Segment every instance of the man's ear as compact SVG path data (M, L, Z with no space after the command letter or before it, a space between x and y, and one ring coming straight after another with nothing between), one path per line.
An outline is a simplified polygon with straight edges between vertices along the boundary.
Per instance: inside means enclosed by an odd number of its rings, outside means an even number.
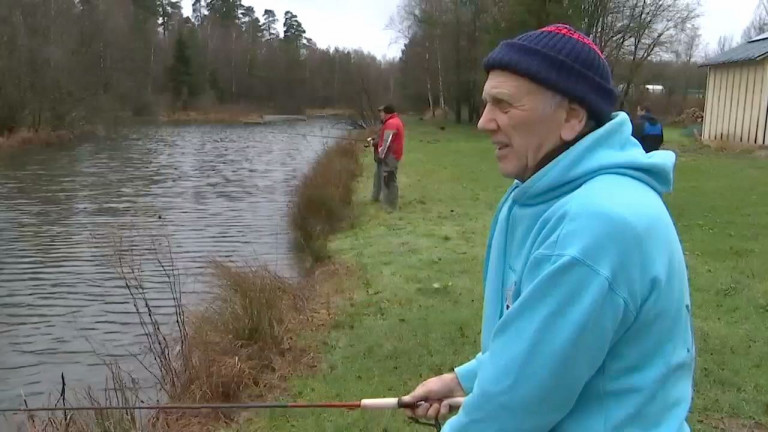
M564 122L561 131L561 139L565 142L569 142L575 139L583 130L587 122L588 116L586 110L577 104L572 103L568 103L566 110Z

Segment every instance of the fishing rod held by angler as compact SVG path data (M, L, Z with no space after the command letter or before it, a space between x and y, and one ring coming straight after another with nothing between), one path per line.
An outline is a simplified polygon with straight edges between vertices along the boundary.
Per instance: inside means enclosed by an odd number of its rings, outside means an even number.
M425 402L406 403L400 398L374 398L351 402L300 403L296 402L283 403L275 402L251 403L209 404L168 404L125 406L91 406L20 408L12 409L8 408L0 409L0 414L7 413L56 412L122 410L120 411L137 410L156 410L161 411L170 410L243 409L247 410L254 409L307 409L311 408L330 409L350 409L377 410L412 409ZM415 419L411 419L414 423L433 427L439 432L443 427L438 419L433 423L427 423ZM452 409L460 408L465 398L453 398L445 400Z
M354 402L339 402L305 403L294 402L284 403L277 402L251 403L207 404L167 404L124 406L74 406L66 407L62 406L29 408L6 408L0 409L0 413L48 412L61 411L76 411L133 410L194 410L217 409L268 409L331 408L377 410L414 408L421 402L413 403L404 403L401 398L375 398L373 399L364 399ZM464 398L455 398L446 400L452 408L457 408L461 406Z

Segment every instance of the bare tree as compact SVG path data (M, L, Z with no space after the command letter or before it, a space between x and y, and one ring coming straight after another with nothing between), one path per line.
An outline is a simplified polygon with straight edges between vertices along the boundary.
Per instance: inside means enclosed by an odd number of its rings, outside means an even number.
M676 29L688 27L699 15L699 1L677 0L625 0L623 16L628 17L622 27L626 37L625 44L622 48L622 57L627 65L620 108L624 107L630 92L634 85L637 77L643 66L648 60L670 48L673 41L678 35Z
M398 7L396 13L390 17L387 28L395 31L399 39L414 42L420 45L424 58L423 67L427 99L431 116L435 117L435 105L433 97L432 72L432 59L437 58L440 109L445 109L445 99L443 89L442 71L439 44L439 36L437 27L438 17L436 10L436 0L404 0Z
M768 32L768 0L759 0L758 4L755 9L752 20L751 20L749 25L745 28L742 34L741 42L747 42L752 39L767 32Z
M697 23L692 23L682 30L682 43L676 52L678 55L677 61L687 64L692 64L696 57L697 57L701 54L702 44L702 35L699 27Z
M677 43L672 46L670 52L674 61L672 69L680 72L669 78L671 86L667 94L670 101L677 92L682 93L682 105L686 106L688 99L688 92L690 88L691 82L695 80L695 73L690 72L697 69L694 61L700 54L702 43L702 38L699 26L695 21L684 27L677 30Z
M731 35L723 35L718 38L717 46L714 54L719 55L731 49L735 46L734 37Z

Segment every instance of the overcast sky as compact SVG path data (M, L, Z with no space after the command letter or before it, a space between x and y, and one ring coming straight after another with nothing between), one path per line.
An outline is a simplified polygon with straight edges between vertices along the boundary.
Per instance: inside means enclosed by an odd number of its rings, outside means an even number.
M259 15L266 9L274 9L280 19L284 11L290 10L297 15L307 31L307 36L311 38L321 47L330 47L361 48L378 56L398 57L403 43L397 40L394 32L385 30L390 17L394 13L400 0L243 0L244 4L253 6ZM704 41L714 48L720 35L732 34L736 42L740 40L741 32L749 22L759 0L701 0L703 17L700 22ZM186 15L190 14L192 0L183 0Z

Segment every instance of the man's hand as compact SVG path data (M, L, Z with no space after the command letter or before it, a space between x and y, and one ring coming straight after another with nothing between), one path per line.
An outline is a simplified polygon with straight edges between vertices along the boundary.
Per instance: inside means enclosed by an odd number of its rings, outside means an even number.
M411 393L400 400L406 404L423 402L414 409L406 409L407 416L421 419L427 419L433 421L437 419L443 420L451 411L452 405L446 400L451 399L465 397L466 395L455 373L451 372L446 374L431 378L422 383Z

